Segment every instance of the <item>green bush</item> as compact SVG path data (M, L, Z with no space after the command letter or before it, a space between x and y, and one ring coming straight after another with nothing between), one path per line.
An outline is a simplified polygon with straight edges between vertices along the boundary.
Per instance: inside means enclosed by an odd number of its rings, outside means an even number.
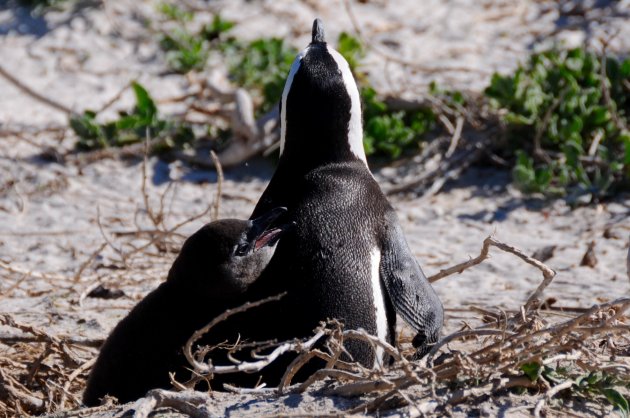
M387 104L379 99L375 90L370 86L367 74L359 70L360 64L365 55L365 49L358 39L344 32L338 38L337 49L346 60L357 81L363 105L364 133L364 147L367 155L380 156L390 159L397 159L405 150L417 148L423 137L435 124L435 116L429 107L415 111L398 111L390 109Z
M222 34L227 32L231 30L235 25L235 23L231 21L225 20L218 14L213 17L212 23L203 27L200 33L202 37L209 41L212 41L219 38Z
M537 362L521 364L520 369L533 383L542 378L550 385L555 386L564 382L571 381L574 383L567 389L575 395L595 400L604 398L613 406L614 410L622 417L627 418L630 413L630 407L628 401L620 391L627 388L627 383L613 375L600 371L593 371L587 374L579 374L575 368L565 367L553 367L541 364Z
M620 61L611 57L601 57L579 48L566 51L552 50L532 55L527 65L519 67L514 74L505 76L495 74L486 92L493 106L504 110L503 120L507 123L510 142L517 156L513 174L515 182L525 192L540 192L551 195L565 195L597 200L627 186L630 179L630 134L627 128L630 105L630 60Z
M173 29L169 34L163 34L160 40L160 45L166 54L166 60L170 68L174 71L180 73L186 73L192 70L202 70L204 67L209 55L209 51L207 41L201 37L192 34L181 28Z
M373 88L369 87L362 87L361 94L363 103L364 131L364 146L367 155L380 155L392 159L396 159L407 149L418 147L423 135L427 133L433 126L435 122L435 117L432 111L428 108L415 111L391 111L384 102L379 100Z
M361 78L363 82L364 74L358 71L358 69L360 62L365 56L365 50L360 40L345 32L343 32L338 36L337 46L337 50L347 61L351 70L357 78Z
M235 83L252 91L258 96L259 107L257 112L266 112L280 100L286 79L292 63L298 51L294 48L286 45L282 39L274 38L261 38L248 43L233 42L224 45L224 53L228 56L230 75Z
M185 10L173 3L163 2L157 5L158 11L167 19L176 21L183 22L191 21L194 17L194 13L190 11Z
M222 19L220 15L215 15L211 24L203 26L197 34L188 30L187 23L192 20L194 16L193 12L186 11L173 4L167 3L161 3L158 9L166 19L176 21L179 26L160 36L160 46L165 52L167 63L172 70L179 73L186 73L192 70L203 70L212 49L217 47L217 43L222 42L221 35L229 30L234 26L233 22Z
M206 25L195 33L187 29L187 22L193 19L194 15L181 9L174 4L164 3L159 6L159 10L167 19L176 21L179 25L169 32L161 35L160 44L166 55L167 63L172 70L181 73L186 73L193 70L202 71L211 53L218 52L227 63L230 76L235 83L250 90L254 96L258 113L267 112L280 98L286 77L297 50L285 44L283 40L276 38L262 38L249 42L242 42L224 34L234 27L234 23L223 19L216 14L211 24Z
M102 124L96 121L97 114L92 111L86 111L81 115L70 118L70 126L78 137L76 148L82 151L113 147L118 147L143 141L147 135L151 138L160 137L160 146L152 151L160 151L183 146L194 139L192 129L186 125L169 121L159 118L157 108L153 100L144 87L134 81L132 85L136 99L136 105L131 113L121 113L119 119Z

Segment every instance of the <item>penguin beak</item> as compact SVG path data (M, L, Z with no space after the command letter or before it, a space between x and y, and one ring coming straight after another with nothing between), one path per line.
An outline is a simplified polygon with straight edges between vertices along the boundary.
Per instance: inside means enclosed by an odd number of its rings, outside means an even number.
M313 23L312 28L312 43L325 43L325 36L322 19L316 18Z
M255 219L251 220L251 226L247 234L247 240L250 252L253 252L267 246L274 246L280 238L282 234L289 230L293 223L283 224L272 226L276 220L287 212L287 208L283 207L277 207Z

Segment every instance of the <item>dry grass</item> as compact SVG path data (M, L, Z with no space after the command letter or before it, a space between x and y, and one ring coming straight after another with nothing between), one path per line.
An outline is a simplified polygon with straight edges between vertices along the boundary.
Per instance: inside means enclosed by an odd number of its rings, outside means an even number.
M28 297L53 296L59 289L70 294L64 307L70 316L76 309L82 309L86 298L99 286L118 288L137 286L141 281L149 282L157 278L165 277L176 253L185 239L178 231L187 224L209 216L212 211L214 217L218 216L222 176L220 176L215 199L201 212L191 217L174 221L167 204L169 198L174 195L176 185L170 186L160 196L150 196L147 187L146 160L142 165L141 197L143 204L133 216L136 220L143 216L149 220L153 227L148 229L137 226L136 230L122 232L112 232L103 224L97 207L96 225L101 232L103 241L72 275L45 273L28 269L0 260L0 276L4 285L0 291L0 298L9 298L18 289L25 290ZM78 407L88 374L94 362L103 339L92 339L74 335L54 335L41 328L17 322L11 314L1 314L0 319L0 338L0 416L38 415ZM109 248L118 257L116 269L103 268L93 261ZM34 283L45 283L44 290L33 290L28 287ZM41 316L45 318L48 314L42 310ZM216 165L221 166L213 155Z
M323 396L361 397L361 405L341 413L362 413L408 405L413 414L429 413L444 414L455 404L477 403L485 399L510 393L528 393L525 409L538 416L554 406L554 400L589 399L610 411L614 402L618 408L624 406L616 395L627 396L630 379L628 298L623 298L591 307L565 309L541 298L555 274L551 269L513 247L489 237L484 242L479 257L446 269L431 278L433 282L485 261L491 247L509 252L543 272L541 284L525 299L526 303L511 310L498 312L489 307L474 310L482 326L469 327L444 337L423 360L410 360L408 339L402 338L397 348L361 331L344 330L337 322L322 324L308 340L280 342L272 353L252 363L213 367L191 353L193 339L187 349L192 368L204 379L211 378L212 373L259 370L285 351L295 351L298 355L287 371L279 388L257 391L272 397L287 393L308 391ZM133 217L145 216L153 227L115 234L97 218L103 241L72 275L38 273L9 263L0 262L3 281L3 297L7 297L28 278L48 283L51 289L83 289L68 305L69 311L80 308L90 291L102 284L128 285L165 276L175 253L185 238L177 232L185 224L210 215L218 216L221 187L213 201L201 214L174 222L166 204L171 187L159 196L149 196L145 162L141 187L143 207ZM102 340L75 335L55 335L35 326L19 322L5 313L0 319L4 331L0 331L0 416L38 415L79 407L85 381ZM158 406L167 406L195 416L204 416L208 394L186 391L184 385L174 382L179 391L152 390L136 410L137 416L146 416ZM340 360L344 340L360 339L383 348L394 361L371 370ZM292 385L292 378L302 366L315 357L325 360L327 365L305 382ZM94 267L94 259L109 247L119 258L119 269L102 271Z
M412 414L435 413L442 416L451 406L468 402L474 405L481 400L511 392L527 391L532 395L526 408L536 417L551 411L554 397L590 400L610 413L612 406L624 408L620 397L627 396L630 367L628 360L628 318L625 313L630 305L630 297L594 306L579 313L566 313L558 320L558 308L514 311L514 317L501 319L476 329L463 330L445 337L422 361L412 361L399 349L360 330L343 330L337 321L321 325L309 340L281 343L274 352L255 362L235 365L232 371L259 370L276 358L275 354L292 350L299 353L294 362L289 366L280 386L275 389L232 390L241 394L256 392L271 398L289 392L313 391L322 396L361 397L365 402L343 413L373 413L379 410L409 405ZM145 417L156 408L167 406L194 416L211 416L203 411L212 397L180 387L183 391L153 390L143 399L135 416ZM344 340L359 339L382 347L393 359L393 364L370 369L339 360ZM290 386L292 377L309 360L315 357L325 360L327 365L301 384ZM206 379L230 366L213 367L193 359L191 363ZM312 349L315 341L324 342L322 349ZM323 384L313 385L321 380Z

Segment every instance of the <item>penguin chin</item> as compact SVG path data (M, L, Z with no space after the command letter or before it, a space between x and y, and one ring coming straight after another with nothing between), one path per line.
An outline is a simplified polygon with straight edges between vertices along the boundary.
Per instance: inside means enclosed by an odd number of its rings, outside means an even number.
M257 279L269 263L275 252L277 240L272 243L263 246L250 252L243 256L236 256L231 258L230 262L222 267L222 275L225 281L229 282L230 286L238 290L244 290Z

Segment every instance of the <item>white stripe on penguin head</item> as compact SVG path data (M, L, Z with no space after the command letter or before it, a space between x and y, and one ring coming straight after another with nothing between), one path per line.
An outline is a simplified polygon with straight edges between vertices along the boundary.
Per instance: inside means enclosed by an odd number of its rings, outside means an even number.
M287 100L288 95L291 89L292 83L295 75L299 69L303 58L308 51L309 47L307 47L297 55L290 69L290 71L285 84L281 99L281 110L280 114L281 124L280 152L280 156L282 156L286 138L286 126L287 122L286 118Z
M335 61L341 73L346 90L351 100L350 119L348 129L348 140L351 152L358 158L364 162L367 167L367 162L363 144L362 116L361 113L361 101L357 85L350 69L349 65L342 55L332 48L327 45L327 49L329 53Z

